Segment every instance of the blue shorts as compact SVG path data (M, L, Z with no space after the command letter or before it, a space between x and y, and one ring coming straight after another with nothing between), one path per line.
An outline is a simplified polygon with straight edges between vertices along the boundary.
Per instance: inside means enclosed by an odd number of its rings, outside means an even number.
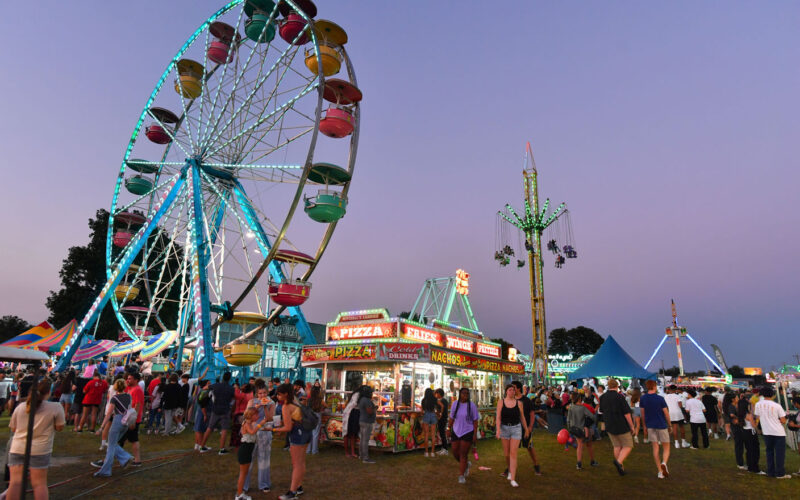
M312 431L308 431L304 430L302 426L296 423L289 435L290 444L295 445L304 445L308 444L311 440L312 436Z
M194 430L196 432L204 433L208 426L208 418L204 418L203 415L202 409L198 407L195 415Z
M59 403L64 404L72 404L74 400L74 393L71 393L67 394L61 394L59 399Z
M436 425L438 419L435 412L425 412L422 419L422 423L430 425Z

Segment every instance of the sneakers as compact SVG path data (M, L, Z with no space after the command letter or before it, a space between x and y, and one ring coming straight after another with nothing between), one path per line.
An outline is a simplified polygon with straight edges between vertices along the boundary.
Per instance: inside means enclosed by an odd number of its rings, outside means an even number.
M660 466L661 470L661 474L662 473L664 477L669 477L669 471L666 463L662 462Z
M510 483L511 486L517 488L515 487L519 487L519 485L515 480L511 480Z
M715 433L713 435L714 439L719 439L719 434Z
M599 464L596 460L592 460L590 463L590 466L594 467L598 467L599 465Z
M469 476L470 471L471 467L471 463L472 462L468 461L466 469L464 475L465 477Z
M664 472L658 472L658 476L657 474L658 479L664 479L665 477L663 473Z
M178 435L184 431L186 427L182 424L179 424L177 430Z
M437 454L440 455L445 456L443 455L448 455L449 453L447 449L442 448Z
M245 493L240 494L235 496L235 500L252 500L252 498L248 495Z
M300 485L297 490L296 493L297 496L299 496L303 494L304 492L303 486L301 485Z
M787 474L786 475L780 476L776 476L776 479L791 479L792 477L791 475Z
M726 441L730 441L732 438L732 437L729 433L726 438Z
M796 476L800 476L800 469L798 472L792 473L792 475Z
M369 459L366 459L362 460L362 463L367 464L373 464L377 463L373 460Z
M756 473L759 475L763 475L765 476L768 474L764 471L760 471Z
M649 443L649 439L648 438L644 438L643 441L644 444L648 444Z
M142 466L142 462L140 461L131 461L130 464L131 467L140 467Z
M200 453L204 453L208 452L212 450L212 448L204 446L200 446L198 449L198 450Z
M577 462L576 466L576 470L583 470L582 464L581 462Z
M509 475L509 471L510 470L506 469L499 475L506 477Z
M458 478L458 483L461 484L465 484L466 482L465 476L461 475Z
M108 443L106 440L102 440L101 443L99 450L100 451L102 451L108 447Z
M699 447L691 446L690 445L690 449L695 450L699 450Z
M200 449L200 445L196 443L195 442L193 450L195 451L199 451Z
M633 441L634 439L634 443L639 444L639 440L638 435L636 436L634 436Z
M540 470L540 466L538 465L534 465L534 467L535 475L539 476L543 475L542 474Z
M218 452L219 455L224 455L230 453L228 452L230 451L225 448L221 448Z
M260 490L260 491L265 494L270 492L272 490L268 487L266 487Z
M298 498L297 493L290 490L286 494L279 496L279 500L293 500Z
M102 468L104 463L104 461L102 460L98 460L90 462L91 465L96 468Z
M425 451L424 453L424 457L426 458L430 457L430 455L428 451Z
M684 440L683 440L682 444L683 448L687 448L691 447L691 445L688 441Z
M622 465L616 460L614 460L613 463L617 470L620 476L624 476L626 473Z
M677 449L681 448L681 446L680 442L676 440L674 444L675 444L675 448Z
M737 466L738 469L743 470L747 470L747 467L742 465L743 466Z

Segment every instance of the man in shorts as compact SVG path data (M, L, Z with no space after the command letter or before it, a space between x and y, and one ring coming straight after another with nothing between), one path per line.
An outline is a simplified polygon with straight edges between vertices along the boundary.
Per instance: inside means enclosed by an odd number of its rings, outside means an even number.
M658 472L658 479L669 477L668 463L670 452L670 437L671 427L668 423L670 419L668 406L664 398L657 393L657 383L649 379L646 383L647 393L642 396L639 403L641 415L648 440L652 445L654 458ZM661 447L661 459L659 455L659 443Z
M211 406L211 414L209 418L208 425L203 437L201 448L205 448L208 439L210 435L216 427L220 427L221 431L219 455L223 455L229 453L225 446L226 439L231 428L231 403L235 394L234 388L230 385L231 373L226 371L223 375L222 381L211 385L210 390L213 398L213 402Z
M539 462L532 441L532 434L533 424L536 419L532 401L524 395L522 383L518 381L511 381L516 390L516 399L521 402L523 408L523 412L528 428L531 432L527 437L524 433L520 440L519 447L527 450L533 462L534 470L536 475L541 475Z
M691 446L686 440L684 424L685 424L685 419L682 400L681 396L678 392L678 388L674 384L667 387L667 393L664 398L668 406L671 424L673 432L673 438L675 441L675 448L687 448ZM679 431L682 442L678 440L678 435Z
M614 456L614 464L620 476L626 475L623 465L624 461L631 451L633 447L632 430L634 426L631 416L631 409L624 396L618 392L619 382L612 378L607 381L607 389L599 398L599 407L602 412L605 425L605 431L608 435L612 443Z
M130 394L132 400L131 404L137 411L137 417L135 426L127 431L119 441L119 445L123 446L127 440L132 444L131 450L134 458L130 465L134 467L142 466L141 460L139 438L139 428L143 417L144 403L144 393L139 384L141 377L140 373L138 372L128 374L126 378L126 393Z

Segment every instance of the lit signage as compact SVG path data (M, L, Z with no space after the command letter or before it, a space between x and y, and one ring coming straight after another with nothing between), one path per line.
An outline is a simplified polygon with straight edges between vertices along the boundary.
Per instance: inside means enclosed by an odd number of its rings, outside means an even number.
M479 331L457 325L449 323L434 319L433 322L433 326L439 329L460 335L464 335L483 339L483 334Z
M336 321L332 324L337 324L347 322L355 322L375 320L389 320L389 312L385 309L371 309L369 310L364 310L343 312L338 315Z
M447 335L445 335L447 348L466 352L473 353L473 342L469 340L458 337Z
M524 373L524 368L522 364L509 362L498 360L491 360L460 353L446 351L433 347L431 350L431 361L437 363L464 369L519 374Z
M508 350L508 357L509 361L515 362L517 359L517 349L513 347L509 347Z
M442 345L441 333L431 330L404 323L403 322L401 329L403 337L408 339L421 341L438 345Z
M574 357L570 354L551 354L547 356L552 362L552 360L563 361L571 361Z
M456 282L455 284L457 293L465 296L469 294L469 273L468 273L461 269L458 269L456 273Z
M479 354L499 358L501 357L501 350L500 346L478 342L476 342L476 353Z
M379 349L378 356L378 360L397 361L417 361L430 359L430 346L426 344L390 343L381 343L378 348Z
M304 363L311 363L335 361L347 362L348 361L366 361L375 360L376 354L376 347L372 345L348 345L346 346L318 346L304 347L302 351L301 360Z
M762 368L758 367L746 367L743 369L745 376L763 375L763 371Z
M377 338L386 338L395 336L395 327L396 323L378 323L374 324L365 324L349 326L328 326L327 333L328 340L366 339Z

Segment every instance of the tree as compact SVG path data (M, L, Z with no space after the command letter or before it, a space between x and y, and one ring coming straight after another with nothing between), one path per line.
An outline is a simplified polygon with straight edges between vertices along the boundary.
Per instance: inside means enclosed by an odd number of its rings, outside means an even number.
M0 320L0 342L4 342L17 335L29 329L33 326L26 321L14 315L4 315Z
M408 319L408 320L423 324L427 324L428 317L420 317L419 313L415 313L412 317L410 311L404 311L397 315L399 318Z
M745 375L744 370L741 366L737 365L733 365L729 367L728 368L728 372L731 376L733 378L745 378Z
M588 354L595 354L604 341L603 337L592 329L584 326L578 326L569 330L562 328L553 329L550 333L550 341L549 352L555 354L570 354L576 358Z
M508 359L508 353L509 347L514 347L512 344L501 338L491 338L490 340L493 342L501 345L501 359Z

